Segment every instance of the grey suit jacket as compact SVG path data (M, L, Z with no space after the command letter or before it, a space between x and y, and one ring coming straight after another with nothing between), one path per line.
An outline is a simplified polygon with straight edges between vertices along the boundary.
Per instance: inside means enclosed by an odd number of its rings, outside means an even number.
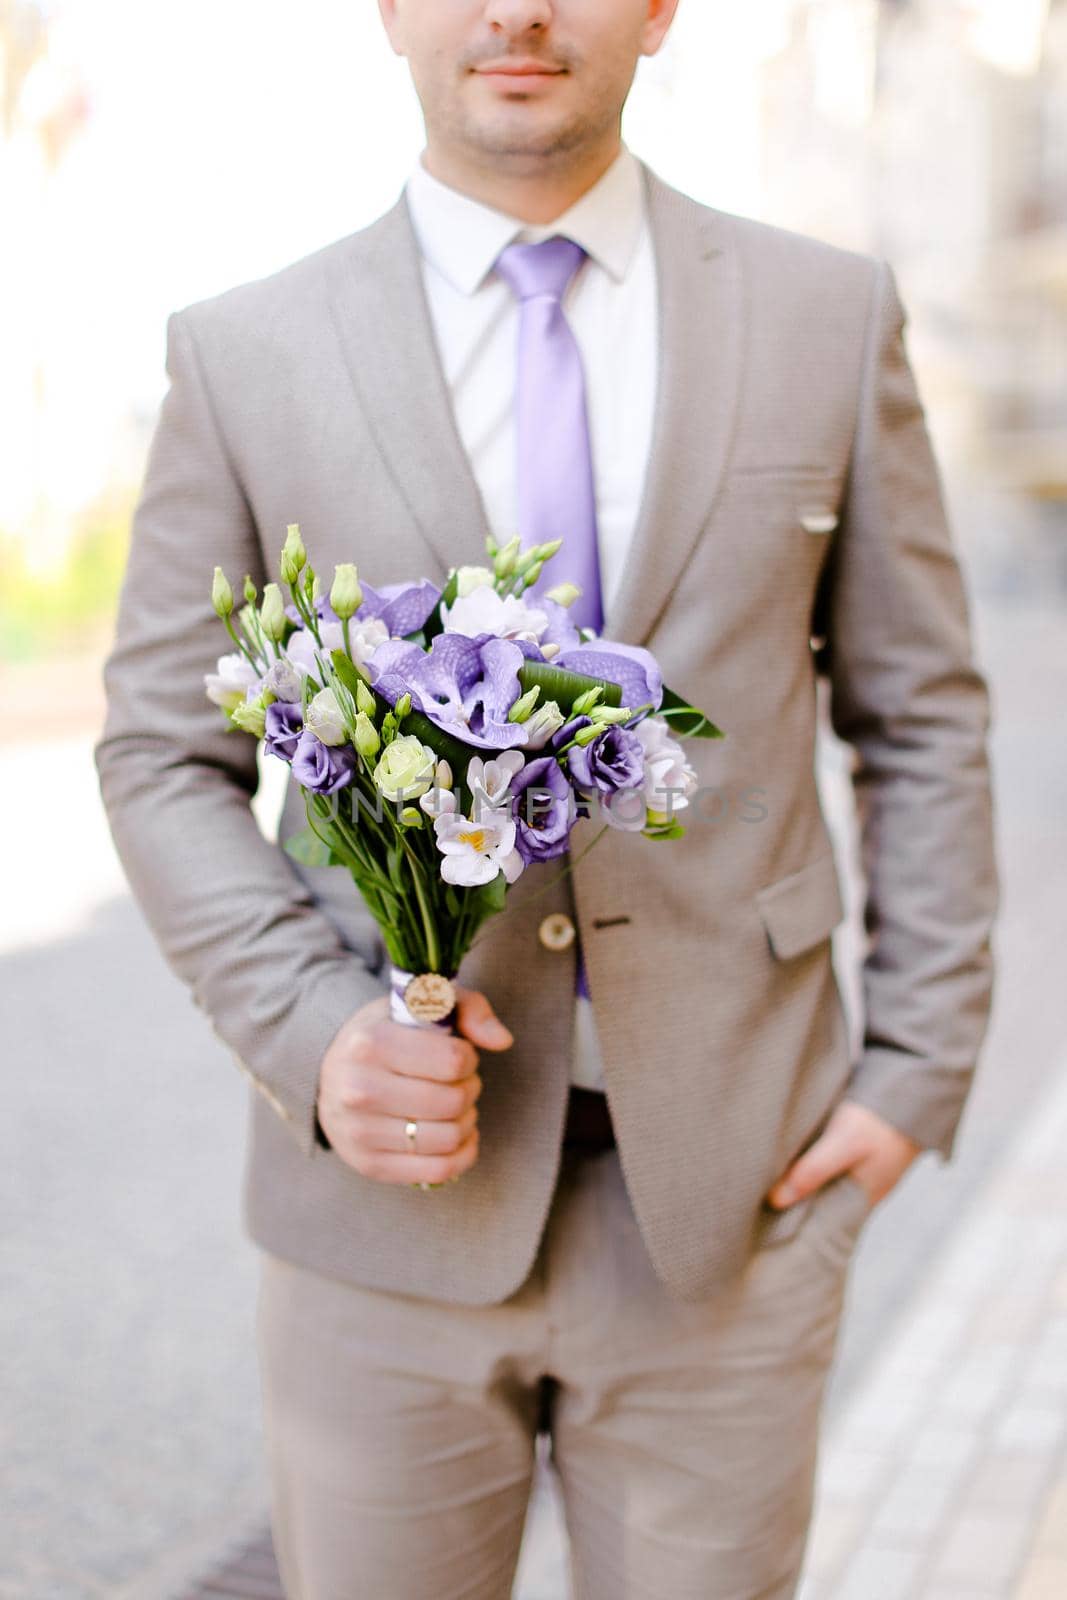
M680 193L642 163L657 265L662 341L654 440L631 556L604 632L654 650L668 680L723 725L727 739L687 745L702 784L686 839L668 845L610 831L563 882L544 890L559 863L528 869L502 918L464 961L460 980L485 991L516 1037L508 1053L483 1056L479 1161L458 1183L430 1193L362 1178L313 1138L320 1059L344 1017L384 989L382 941L341 869L301 869L260 834L248 805L257 783L254 741L226 730L202 683L227 641L208 601L212 569L272 580L287 523L299 521L319 571L353 559L373 582L444 576L448 565L482 560L487 517L450 409L404 196L372 224L274 274L179 310L167 320L168 389L151 446L106 680L108 718L95 752L104 803L128 879L167 960L253 1081L243 1220L259 1246L341 1279L468 1304L497 1302L519 1287L533 1262L555 1183L570 1069L575 951L546 950L536 932L548 911L567 910L580 930L624 1176L655 1271L676 1296L703 1299L800 1219L767 1206L764 1193L847 1093L948 1160L986 1024L991 991L990 931L996 900L984 682L972 662L966 606L923 415L903 343L904 313L887 263L714 210ZM829 675L834 726L856 751L868 880L865 1043L852 1063L830 953L843 905L813 771L817 670ZM281 838L303 826L302 798L290 782ZM572 845L576 856L595 824L583 821Z

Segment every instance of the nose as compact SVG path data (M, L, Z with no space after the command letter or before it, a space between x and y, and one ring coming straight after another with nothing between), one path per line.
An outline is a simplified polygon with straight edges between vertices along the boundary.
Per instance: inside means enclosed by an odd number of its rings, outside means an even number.
M552 19L552 6L549 0L487 0L485 8L485 19L491 27L510 36L520 36L532 29L544 29Z

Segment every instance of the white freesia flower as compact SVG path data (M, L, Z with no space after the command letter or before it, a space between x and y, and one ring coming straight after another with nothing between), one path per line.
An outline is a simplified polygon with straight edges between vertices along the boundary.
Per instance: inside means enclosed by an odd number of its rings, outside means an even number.
M439 816L454 813L457 806L457 796L453 791L436 783L420 796L418 803L425 814L435 819Z
M304 713L304 724L324 745L337 746L346 742L347 734L341 709L332 688L321 689L309 702Z
M536 643L549 624L546 611L528 605L515 595L500 596L493 587L479 586L467 595L457 599L450 607L442 606L441 615L446 630L472 637L487 633L502 638L523 639Z
M480 821L484 811L498 808L510 802L511 784L514 777L524 766L524 757L520 751L509 748L490 760L475 756L468 762L467 783L474 799L473 814Z
M651 716L638 723L634 730L641 741L645 755L644 795L649 811L670 816L688 806L690 797L697 787L699 775L687 761L682 747L670 734L669 726L663 718Z
M536 707L524 725L527 732L527 741L524 748L528 750L540 750L565 722L566 718L555 701L548 701Z
M462 566L457 569L457 598L464 598L480 587L494 585L494 573L489 568L482 566Z
M207 696L213 703L229 711L257 693L260 680L259 675L241 652L234 652L220 657L217 662L217 671L204 677Z
M486 816L477 822L451 813L438 815L434 823L437 845L442 855L441 876L445 882L462 887L472 887L491 882L501 871L510 884L522 873L524 862L515 847L516 827L509 813L488 810Z

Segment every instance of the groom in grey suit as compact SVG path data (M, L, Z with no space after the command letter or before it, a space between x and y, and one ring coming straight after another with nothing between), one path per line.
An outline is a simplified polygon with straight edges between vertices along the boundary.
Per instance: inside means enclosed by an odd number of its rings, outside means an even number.
M678 0L379 0L392 47L410 61L428 140L403 194L376 222L271 276L179 310L168 319L167 391L150 453L106 679L109 713L95 756L123 866L162 950L251 1081L244 1220L262 1255L258 1332L278 1557L291 1600L505 1600L513 1581L539 1431L548 1432L566 1506L575 1596L591 1600L784 1600L795 1593L809 1530L821 1404L854 1247L867 1216L924 1148L949 1160L988 1016L996 887L986 746L988 706L923 414L903 344L904 313L887 263L711 209L674 190L620 142L620 117L638 59L663 43ZM726 739L686 747L699 779L685 838L669 848L612 830L581 860L588 821L577 824L570 877L534 864L462 968L458 1036L407 1030L388 1020L383 942L344 872L300 867L256 829L254 741L228 733L203 690L222 638L210 601L212 567L272 580L286 524L299 521L319 572L354 559L374 584L445 574L516 530L515 344L520 307L496 264L502 249L559 235L580 245L581 262L557 304L581 352L607 636L654 650L668 679L724 726ZM835 729L855 750L866 884L865 1030L851 1061L830 949L843 904L813 771L818 674L824 675ZM290 781L279 837L302 826L303 797Z

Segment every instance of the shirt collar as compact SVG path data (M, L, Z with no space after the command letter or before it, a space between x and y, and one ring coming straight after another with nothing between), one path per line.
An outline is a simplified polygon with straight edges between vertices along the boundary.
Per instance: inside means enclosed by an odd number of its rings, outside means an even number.
M479 287L503 248L516 239L532 243L560 232L575 240L617 281L623 281L633 257L644 218L644 190L636 158L624 143L613 162L593 185L551 223L534 225L483 203L431 175L419 155L403 189L421 253L458 291L471 296Z

